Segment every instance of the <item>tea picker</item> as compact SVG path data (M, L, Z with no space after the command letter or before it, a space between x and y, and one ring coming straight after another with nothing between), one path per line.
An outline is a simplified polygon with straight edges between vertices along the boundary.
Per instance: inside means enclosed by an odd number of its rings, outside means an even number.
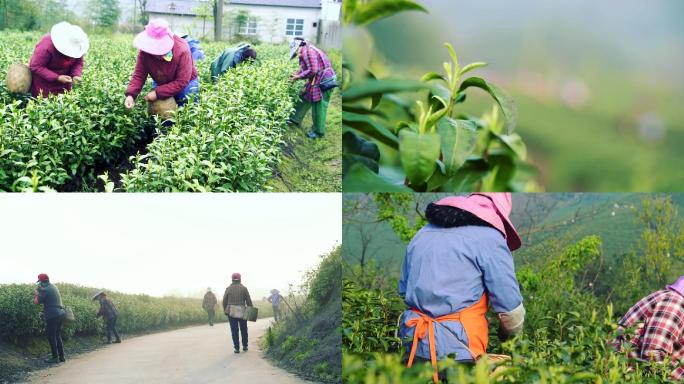
M203 309L207 312L208 316L209 325L212 326L214 325L215 311L215 307L217 303L217 299L213 292L212 292L211 288L207 288L207 291L204 295L202 305Z
M150 113L166 118L170 117L177 107L182 106L190 99L197 103L199 99L199 82L198 73L194 64L190 47L186 41L172 32L167 21L160 19L152 19L148 24L134 39L133 44L139 51L135 68L126 91L125 107L129 109L134 108L135 100L142 90L148 77L151 76L156 85L144 98L150 105Z
M330 99L333 89L338 86L335 73L330 60L324 52L305 39L297 37L290 43L290 60L299 57L300 70L291 77L290 81L306 80L306 84L300 100L295 107L295 111L288 122L296 126L300 126L304 118L311 108L313 125L307 137L314 139L323 137L325 133L325 122Z
M63 305L61 296L57 287L51 283L48 274L40 273L38 279L34 293L34 304L38 305L43 304L43 316L45 320L46 330L46 335L50 346L51 354L51 358L45 361L48 363L54 363L65 362L63 343L61 334L62 326L68 314Z
M73 84L82 80L82 73L84 62L84 56L89 48L89 39L83 30L79 27L66 22L60 22L52 27L49 33L42 37L35 48L28 67L22 64L14 64L9 68L6 81L8 89L13 93L25 93L30 92L33 97L41 96L46 99L49 95L60 94L72 89Z
M106 328L107 344L112 344L112 333L115 337L114 343L121 343L121 339L116 329L116 324L118 316L118 310L112 301L107 297L106 293L100 290L92 298L92 300L99 300L100 307L96 315L103 318L105 320Z
M509 218L512 205L510 193L480 193L467 196L451 196L429 204L425 212L428 223L413 238L407 248L398 290L409 308L402 314L397 332L408 351L407 364L410 368L415 361L429 361L435 370L433 380L438 383L441 374L437 371L437 361L451 358L458 362L471 363L486 355L489 336L489 325L485 316L491 304L500 321L502 338L522 332L525 312L511 252L521 247L521 240ZM508 358L494 355L495 360L504 360Z
M281 302L284 302L284 299L277 289L273 289L270 291L271 295L267 300L271 303L273 311L274 316L274 320L277 321L282 320L282 317L280 307ZM285 303L287 304L289 308L289 304Z
M241 273L233 273L231 277L231 284L225 290L222 302L224 312L228 318L233 344L235 354L240 353L240 337L241 335L243 351L248 351L248 337L247 320L256 321L257 313L256 308L253 307L248 289L241 283Z
M680 276L676 282L639 300L635 305L631 307L618 323L618 334L612 343L614 349L625 353L634 361L663 363L665 361L670 361L672 365L670 377L674 382L681 382L684 378L684 276ZM633 333L627 332L628 328L637 331Z
M229 69L234 68L239 64L256 60L257 56L256 50L248 43L242 43L238 45L239 46L226 48L211 64L210 68L211 72L212 80L215 84L218 81L219 77L228 71Z

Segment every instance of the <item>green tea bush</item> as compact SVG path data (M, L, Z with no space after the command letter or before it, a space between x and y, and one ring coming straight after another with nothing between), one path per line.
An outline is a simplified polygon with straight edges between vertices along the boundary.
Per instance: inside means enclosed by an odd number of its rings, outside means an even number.
M82 83L75 85L72 92L45 100L35 100L25 95L10 95L3 85L0 90L0 191L45 190L95 190L99 172L122 163L132 154L130 171L122 176L123 189L133 191L253 191L262 189L278 163L282 135L300 84L288 82L288 76L297 69L296 62L288 60L288 49L284 46L259 45L257 63L231 70L216 84L210 83L210 62L226 47L226 43L203 43L207 58L197 64L201 82L201 102L181 109L173 119L174 125L167 129L158 119L147 116L146 103L140 97L135 108L128 112L123 105L123 96L135 64L136 52L131 43L132 36L96 36L91 36L91 48L86 56ZM11 63L27 63L40 36L36 33L4 32L0 48L0 76L3 80ZM150 140L154 133L159 134L142 154L134 152Z
M370 58L375 54L373 39L365 26L400 11L426 11L422 6L411 0L394 1L378 0L369 1L349 0L344 5L346 26L344 43L345 51L345 69L343 91L343 189L350 192L429 192L438 191L451 192L481 190L488 191L506 191L530 189L525 161L527 156L526 144L514 130L517 119L516 103L500 88L481 77L471 76L471 72L487 65L479 61L462 66L453 47L446 43L450 61L444 62L440 72L428 72L419 80L405 78L379 77L387 69ZM478 118L459 112L459 108L473 89L479 89L492 97L494 103L492 111Z
M37 100L22 96L10 96L3 86L1 91L0 120L0 190L11 191L42 188L62 189L67 183L93 184L97 176L94 171L96 164L114 161L126 153L135 142L140 139L146 122L145 113L142 108L126 111L121 100L135 61L135 52L127 39L114 39L96 36L91 39L92 48L86 57L83 76L83 82L74 86L74 91L63 95ZM7 67L14 62L27 63L40 36L34 33L6 34L0 44L0 52L6 52L0 58L0 75L4 78Z
M324 257L319 266L306 274L300 296L305 298L304 303L296 303L293 294L285 298L291 311L286 312L285 317L268 330L263 344L267 349L267 355L285 368L317 382L341 383L341 352L340 321L342 316L340 283L342 270L341 247L337 247Z
M515 383L657 383L669 381L669 364L660 364L636 362L613 350L609 344L614 336L620 314L614 312L613 306L628 307L633 303L615 302L595 294L592 281L596 273L595 262L602 257L600 236L588 236L556 253L548 255L540 266L520 268L517 273L527 312L524 335L502 342L497 335L498 321L490 313L490 344L487 352L508 355L513 358L496 369L483 360L474 365L465 365L446 360L440 362L440 369L451 383L468 383L508 382ZM426 383L432 380L431 364L416 364L409 370L401 360L405 351L394 334L399 315L406 309L397 291L396 279L387 279L381 269L370 264L365 267L346 267L343 292L343 380L347 383ZM641 295L650 294L649 287L642 287Z
M137 333L178 327L206 322L207 316L201 305L201 299L168 297L158 298L145 295L133 295L116 292L108 292L108 296L112 299L119 311L118 328L122 333ZM27 343L31 338L43 335L45 326L42 316L42 305L33 305L33 291L36 286L29 284L13 284L9 285L0 285L0 339L19 344ZM91 297L98 289L68 284L56 284L60 291L64 305L72 308L76 320L66 325L64 331L66 337L85 335L101 335L104 330L104 321L96 316L100 304ZM223 320L219 314L218 319Z
M293 109L293 100L298 88L287 80L293 71L292 64L286 61L287 53L278 47L269 55L268 48L263 47L258 54L268 57L259 60L253 65L243 65L225 74L216 85L205 84L200 103L196 105L192 104L180 110L176 116L174 126L148 146L148 153L134 159L134 169L124 176L124 187L130 191L258 191L271 176L273 167L278 163L283 131L286 127L286 121Z

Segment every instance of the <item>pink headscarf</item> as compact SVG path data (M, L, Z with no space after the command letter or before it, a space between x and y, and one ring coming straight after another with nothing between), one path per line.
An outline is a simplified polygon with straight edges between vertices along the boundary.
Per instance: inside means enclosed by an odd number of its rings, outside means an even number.
M466 197L464 196L452 196L444 198L434 204L459 208L469 212L488 223L501 232L506 240L508 246L511 251L518 249L522 244L520 237L509 218L512 208L511 193L474 193Z

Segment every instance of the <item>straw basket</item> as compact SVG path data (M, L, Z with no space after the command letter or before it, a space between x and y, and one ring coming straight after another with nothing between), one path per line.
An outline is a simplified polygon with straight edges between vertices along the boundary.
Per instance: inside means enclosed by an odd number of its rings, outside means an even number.
M174 98L171 97L166 99L158 100L149 103L148 110L150 114L158 116L162 119L168 119L173 116L173 112L177 110L178 106Z
M30 70L28 66L24 64L15 63L10 66L7 72L6 83L7 89L12 93L28 93L30 89L32 79Z

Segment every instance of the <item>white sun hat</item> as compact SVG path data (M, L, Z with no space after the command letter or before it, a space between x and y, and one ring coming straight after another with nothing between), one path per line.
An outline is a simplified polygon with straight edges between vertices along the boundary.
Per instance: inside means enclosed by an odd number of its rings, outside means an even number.
M73 25L67 22L60 22L52 27L50 34L52 42L57 50L61 53L72 58L80 58L89 50L89 40L87 35L79 26Z

